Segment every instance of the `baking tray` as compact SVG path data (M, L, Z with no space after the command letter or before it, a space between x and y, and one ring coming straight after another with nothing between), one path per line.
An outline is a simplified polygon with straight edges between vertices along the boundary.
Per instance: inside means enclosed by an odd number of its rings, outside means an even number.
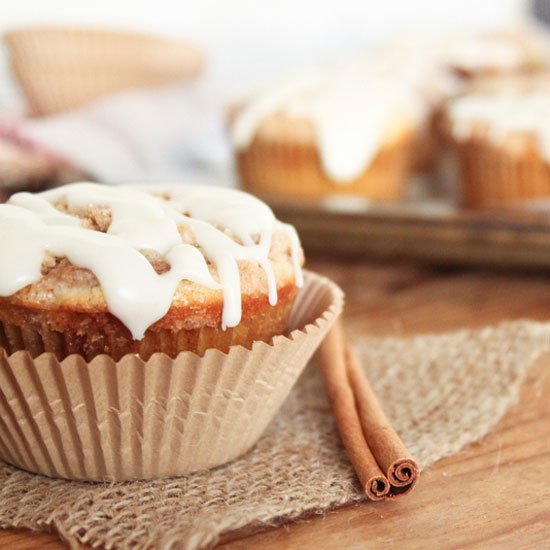
M427 200L391 205L376 205L357 198L334 198L322 202L279 199L263 197L270 205L278 218L295 225L307 253L323 253L333 256L416 260L441 264L461 264L538 269L550 269L550 202L503 209L467 211L456 207L445 200Z

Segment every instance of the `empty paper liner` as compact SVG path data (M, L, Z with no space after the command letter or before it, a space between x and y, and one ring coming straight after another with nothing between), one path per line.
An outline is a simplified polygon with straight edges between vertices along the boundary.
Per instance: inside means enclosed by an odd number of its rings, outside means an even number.
M28 102L33 115L47 115L75 108L89 101L121 90L162 85L198 74L203 58L201 51L187 43L153 36L122 32L74 28L29 28L6 33L5 40L9 50L11 65Z
M127 355L117 363L104 354L87 363L81 356L73 355L60 362L51 354L44 354L33 360L27 352L20 351L8 357L0 348L0 459L26 470L54 477L90 480L115 480L148 479L179 476L225 463L243 454L254 445L287 396L291 388L328 330L342 310L344 294L334 283L313 273L307 273L305 285L298 294L290 319L288 336L276 336L271 343L255 342L250 350L234 345L227 354L211 348L202 358L190 352L182 352L175 360L158 353L145 362L135 355Z

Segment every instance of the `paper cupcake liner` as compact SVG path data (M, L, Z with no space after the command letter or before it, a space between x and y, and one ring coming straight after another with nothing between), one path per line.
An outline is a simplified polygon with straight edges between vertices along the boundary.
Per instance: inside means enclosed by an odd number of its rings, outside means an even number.
M236 163L241 183L244 188L262 196L318 198L336 194L361 195L376 201L397 201L403 196L405 184L411 170L411 137L408 136L393 145L382 148L374 160L356 180L344 183L333 182L324 172L318 151L314 144L300 143L289 140L270 140L256 137L247 149L236 152Z
M144 35L80 29L37 28L6 33L5 40L9 49L12 67L34 115L46 115L74 108L96 98L125 89L156 86L192 76L197 74L202 63L202 54L192 46L176 41Z
M505 147L495 146L478 138L464 142L457 142L453 144L456 159L462 206L473 208L496 206L518 202L529 199L550 196L550 165L538 154L532 151L514 152Z
M289 324L291 331L288 336L276 336L271 343L255 342L250 350L234 345L227 354L211 348L202 358L190 352L182 352L175 360L158 353L145 362L134 355L128 355L116 362L106 356L99 356L89 363L74 354L60 363L52 354L44 354L33 360L27 352L20 351L10 356L0 349L0 459L26 470L54 477L95 481L145 479L179 476L225 463L243 454L253 446L283 402L301 372L343 307L343 293L333 282L309 272L304 287L297 296Z

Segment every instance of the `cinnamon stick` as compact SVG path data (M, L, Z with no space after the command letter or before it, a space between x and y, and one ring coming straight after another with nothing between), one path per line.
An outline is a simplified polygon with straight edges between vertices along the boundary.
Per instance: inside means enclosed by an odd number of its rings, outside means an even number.
M419 467L391 425L380 404L369 382L356 358L347 346L345 353L348 378L352 388L358 413L364 436L379 466L386 476L392 486L389 497L403 494L413 489L419 476Z
M338 319L318 350L317 356L328 396L336 421L342 442L363 488L370 499L375 501L383 499L389 494L390 484L380 468L366 441L358 414L352 389L348 379L343 332Z

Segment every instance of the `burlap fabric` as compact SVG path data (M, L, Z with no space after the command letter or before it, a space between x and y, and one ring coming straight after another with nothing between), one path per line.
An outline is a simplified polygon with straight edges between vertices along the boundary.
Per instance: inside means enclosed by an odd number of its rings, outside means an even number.
M26 527L39 530L53 528L74 547L82 543L95 547L132 549L157 548L199 548L212 545L225 533L249 526L267 526L309 512L318 511L364 498L340 444L319 377L313 364L305 373L255 449L230 465L182 478L162 481L102 484L53 480L19 471L7 465L0 465L0 526L5 527ZM406 339L370 338L356 343L356 349L380 398L395 427L423 468L487 434L516 400L526 371L540 353L550 348L550 326L527 322L515 322L488 329Z

